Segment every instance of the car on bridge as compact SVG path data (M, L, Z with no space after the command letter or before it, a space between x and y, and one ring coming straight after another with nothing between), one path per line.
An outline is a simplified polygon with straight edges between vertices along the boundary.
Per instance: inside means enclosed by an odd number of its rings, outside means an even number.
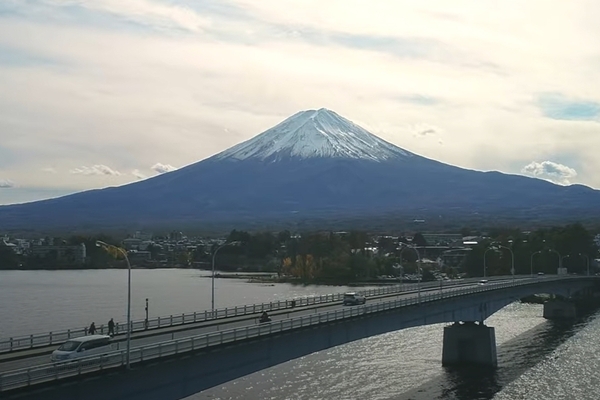
M362 295L358 294L354 292L349 292L344 294L343 300L343 304L344 306L349 305L354 305L365 304L366 302L366 297Z
M95 355L104 354L113 351L112 345L110 341L110 336L104 335L90 335L71 339L70 339L64 343L56 350L52 354L50 359L54 362L65 361Z

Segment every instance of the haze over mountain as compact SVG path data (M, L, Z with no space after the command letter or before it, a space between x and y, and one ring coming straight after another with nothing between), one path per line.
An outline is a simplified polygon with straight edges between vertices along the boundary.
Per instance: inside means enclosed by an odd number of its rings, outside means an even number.
M329 109L300 111L269 130L198 163L146 180L118 187L87 191L55 199L0 207L0 227L12 229L51 229L71 228L87 229L125 227L151 228L156 226L167 227L227 223L239 226L284 223L293 219L313 219L336 220L398 216L405 218L466 218L473 215L503 216L527 221L532 219L575 220L600 213L600 192L581 185L561 186L537 179L494 172L472 171L445 164L416 155L383 140Z

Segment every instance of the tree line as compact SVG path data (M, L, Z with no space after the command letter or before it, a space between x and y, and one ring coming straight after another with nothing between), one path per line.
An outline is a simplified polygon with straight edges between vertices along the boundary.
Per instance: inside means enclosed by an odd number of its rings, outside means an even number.
M507 275L511 273L512 258L510 251L496 245L497 244L510 248L514 257L515 274L546 273L556 273L559 265L567 268L569 273L586 273L589 261L590 269L594 273L594 259L598 258L598 248L594 241L594 234L586 229L583 225L578 223L560 227L545 228L526 233L516 230L501 230L497 229L490 232L489 238L474 246L465 261L465 270L469 276L482 276L484 264L487 268L487 275Z
M403 273L417 273L417 252L403 251L406 245L421 247L429 245L421 233L415 233L410 244L406 237L399 237L397 241L388 236L371 235L363 231L353 231L342 234L330 232L316 232L293 236L287 230L276 234L262 232L254 234L247 232L233 230L226 240L239 242L241 246L224 248L230 256L226 261L233 264L251 260L262 260L264 269L305 282L328 281L342 283L368 280L381 275L398 275L396 267L401 264ZM510 275L513 261L516 275L542 272L555 274L559 265L567 268L569 273L586 273L588 265L594 274L594 259L599 257L593 234L580 223L559 227L543 228L529 232L516 229L493 229L486 233L462 231L481 237L477 244L471 245L467 254L457 267L442 267L442 271L452 276L463 273L471 277L484 276L484 264L487 276L500 275ZM424 280L433 279L431 270L420 265Z
M410 246L420 247L430 245L421 233L414 234L412 238L375 235L364 231L334 232L304 232L300 235L292 235L290 231L273 232L252 232L233 230L226 237L226 242L237 242L239 245L222 247L215 259L217 269L224 270L263 271L272 272L281 278L300 282L345 283L371 280L378 276L397 276L401 272L410 274L418 271L416 252L403 250ZM524 232L518 229L493 229L486 233L474 232L464 229L460 233L483 236L479 243L469 246L470 250L458 265L442 267L442 271L451 276L464 273L472 277L482 276L485 263L487 276L510 274L513 254L516 274L528 274L532 272L556 273L559 264L559 255L569 272L586 273L588 259L593 266L593 259L598 257L598 249L594 242L594 235L579 223L560 227L543 228L530 232ZM125 267L124 263L115 260L95 245L97 239L119 246L119 241L103 235L93 236L73 236L64 239L64 243L76 245L82 243L86 244L88 258L85 268ZM10 248L0 245L0 269L24 269L57 268L52 259L31 259L15 254ZM218 245L214 244L204 247L200 246L193 250L180 250L175 257L176 265L210 268L212 256ZM422 265L423 280L434 279L431 268ZM160 252L158 247L150 246L149 251L156 257Z

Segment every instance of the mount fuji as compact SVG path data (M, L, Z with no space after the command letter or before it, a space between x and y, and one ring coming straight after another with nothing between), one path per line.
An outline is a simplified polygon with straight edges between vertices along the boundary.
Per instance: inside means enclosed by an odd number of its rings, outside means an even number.
M326 109L301 111L290 117L274 127L245 142L239 144L214 156L218 159L225 159L229 158L238 160L255 159L274 161L281 161L292 158L304 159L315 158L354 159L376 161L384 161L396 158L413 156L411 154L381 139L332 111Z
M445 164L411 153L381 139L332 111L322 109L299 112L270 129L246 141L204 160L172 172L127 185L83 192L54 199L0 207L0 227L7 229L66 229L141 228L194 226L201 229L203 225L243 227L255 226L281 226L292 221L317 220L323 221L378 220L428 218L493 223L487 218L503 218L522 221L574 221L600 214L600 192L581 185L561 186L537 179L494 172L479 172Z

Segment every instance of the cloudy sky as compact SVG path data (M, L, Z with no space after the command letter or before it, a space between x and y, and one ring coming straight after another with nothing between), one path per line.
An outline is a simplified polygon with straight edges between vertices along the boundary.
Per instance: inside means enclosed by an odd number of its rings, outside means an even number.
M589 0L550 2L543 0L436 0L145 0L1 0L0 5L0 204L37 200L91 188L120 185L164 173L208 157L265 130L299 110L327 107L400 147L437 160L467 168L529 175L563 184L579 183L600 189L600 2Z

